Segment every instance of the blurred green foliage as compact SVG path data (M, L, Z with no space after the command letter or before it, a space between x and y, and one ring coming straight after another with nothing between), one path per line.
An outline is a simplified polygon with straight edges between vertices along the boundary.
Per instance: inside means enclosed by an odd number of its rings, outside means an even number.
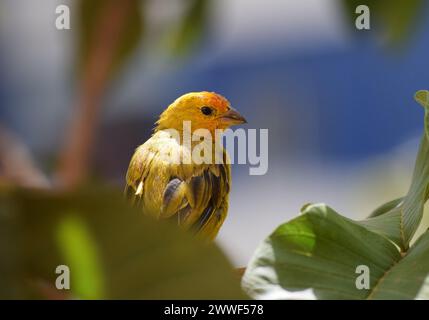
M99 255L99 250L96 239L93 238L91 232L87 227L85 221L76 214L70 213L70 215L65 215L59 223L56 229L56 240L58 244L59 250L64 258L65 265L69 267L73 272L72 283L73 291L81 297L91 299L102 298L105 291L105 275L101 257Z
M215 245L202 243L168 222L161 223L145 217L141 211L129 207L120 194L114 191L94 188L71 193L58 193L51 191L11 190L0 193L0 281L0 298L73 298L92 299L96 298L115 299L212 299L245 298L239 286L239 279L232 267L221 252ZM70 269L71 291L57 290L54 283L58 275L54 272L58 265L67 265Z
M400 45L408 39L413 30L417 25L422 9L425 4L425 0L350 0L342 0L344 7L346 17L351 20L350 26L354 27L354 22L357 16L355 12L356 8L360 5L365 5L369 7L371 15L371 28L374 28L380 32L380 34L388 46L396 46Z

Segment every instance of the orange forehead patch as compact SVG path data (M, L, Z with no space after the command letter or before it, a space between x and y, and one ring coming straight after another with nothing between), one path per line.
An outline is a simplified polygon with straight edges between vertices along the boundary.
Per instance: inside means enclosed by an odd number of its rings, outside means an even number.
M223 112L227 111L230 105L229 101L226 98L219 94L212 92L204 92L203 94L205 95L207 100L207 104L214 107L219 111Z

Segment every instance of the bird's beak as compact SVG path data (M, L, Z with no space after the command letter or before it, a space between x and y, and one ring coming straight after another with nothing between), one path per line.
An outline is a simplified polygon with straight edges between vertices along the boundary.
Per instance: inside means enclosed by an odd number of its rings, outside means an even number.
M239 112L232 108L230 108L227 112L223 113L219 118L220 121L229 126L234 125L240 124L247 123L246 119L242 116Z

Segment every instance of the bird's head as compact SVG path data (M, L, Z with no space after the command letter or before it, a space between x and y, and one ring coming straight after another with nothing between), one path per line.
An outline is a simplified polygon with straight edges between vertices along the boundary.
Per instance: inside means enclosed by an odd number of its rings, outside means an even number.
M157 123L156 130L173 129L182 131L184 121L191 121L192 131L199 129L207 129L213 134L216 129L223 130L235 125L246 123L245 118L239 114L236 110L231 107L229 101L219 94L212 92L193 92L184 95L175 100L161 115Z

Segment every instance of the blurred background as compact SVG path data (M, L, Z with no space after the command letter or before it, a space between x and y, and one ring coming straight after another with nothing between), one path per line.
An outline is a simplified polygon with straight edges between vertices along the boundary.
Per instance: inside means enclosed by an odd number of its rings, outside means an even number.
M129 160L135 148L147 139L160 112L181 94L192 91L215 91L225 96L248 120L247 128L269 128L269 170L265 176L249 176L248 165L234 165L229 215L217 240L237 267L245 265L256 247L276 226L296 216L304 203L325 202L342 214L355 219L363 218L379 204L406 194L422 129L423 112L413 100L414 91L429 88L429 73L426 68L429 48L428 2L423 0L369 1L335 0L120 0L47 0L35 2L30 0L0 0L0 184L18 184L30 186L60 185L70 187L90 181L122 187ZM355 29L355 7L367 3L371 11L371 30ZM55 25L57 6L62 4L70 6L70 30L58 30Z

